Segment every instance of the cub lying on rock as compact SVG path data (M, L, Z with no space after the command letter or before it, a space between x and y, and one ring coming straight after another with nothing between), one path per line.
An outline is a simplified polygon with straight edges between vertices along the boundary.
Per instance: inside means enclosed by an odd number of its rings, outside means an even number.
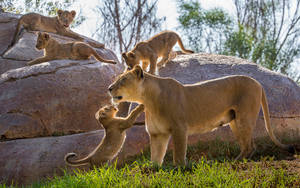
M48 34L39 32L37 40L36 47L39 51L40 50L44 49L44 56L33 60L27 63L28 65L32 65L53 60L64 59L81 60L85 60L89 59L92 55L98 60L104 62L114 64L116 64L116 62L112 60L103 59L102 57L97 54L97 53L92 47L85 43L81 42L60 43L54 39Z
M58 10L57 12L57 16L53 17L49 17L45 16L35 13L29 13L22 16L18 21L17 27L15 32L14 37L10 46L12 46L16 41L22 25L26 30L35 31L41 31L55 33L60 35L65 36L81 41L84 41L86 40L78 34L70 30L69 27L75 17L76 13L77 12L73 10L69 12L69 11ZM104 48L104 44L96 42L88 41L85 42L87 42L94 47L99 48Z
M74 153L69 153L65 155L65 161L68 165L73 166L78 166L85 165L89 164L98 166L104 163L111 161L118 153L122 147L126 137L126 129L130 128L133 124L137 118L144 110L144 105L141 104L132 111L128 117L124 118L119 117L115 117L118 110L112 105L101 108L95 115L96 119L102 124L105 130L105 135L101 142L92 153L91 153L86 157L82 159L72 161L69 159L77 155Z

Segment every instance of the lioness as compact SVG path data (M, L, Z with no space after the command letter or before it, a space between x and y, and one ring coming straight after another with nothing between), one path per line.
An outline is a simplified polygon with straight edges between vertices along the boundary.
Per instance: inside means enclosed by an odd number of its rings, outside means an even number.
M187 138L189 134L205 133L225 124L229 124L241 148L241 152L236 159L239 159L250 156L254 148L254 144L252 140L252 135L261 106L264 114L265 124L268 133L274 143L280 147L293 152L293 147L285 145L279 142L274 135L270 122L267 100L263 87L255 80L246 76L229 76L197 83L193 84L183 85L171 78L162 78L143 72L140 66L135 66L133 70L128 71L124 73L108 88L115 104L124 101L137 102L145 105L146 129L150 136L151 156L151 160L156 162L162 164L169 140L172 135L174 145L173 156L173 163L176 165L184 165L185 163L187 144Z
M45 16L35 13L29 13L22 16L21 17L18 21L17 27L15 32L14 37L10 46L12 46L16 41L20 31L22 25L26 30L35 31L41 31L54 33L72 38L79 41L84 41L86 40L84 38L75 33L69 29L69 27L75 17L76 13L76 11L72 10L71 12L67 11L59 10L57 12L57 16L53 17L49 17ZM98 43L99 42L86 41L87 42L94 47L100 48L104 48L104 44Z
M93 55L97 60L108 63L115 64L116 64L116 62L112 60L108 60L104 59L100 56L97 53L92 47L87 44L82 42L78 42L60 43L54 39L48 34L39 32L37 40L36 47L39 51L40 50L44 49L44 56L33 60L27 63L27 65L32 65L53 60L63 59L84 60L88 59Z
M104 107L97 111L95 115L96 119L102 124L105 130L105 135L100 144L96 147L94 151L92 152L85 158L73 161L69 159L77 155L74 153L69 153L65 155L65 161L67 165L74 166L79 166L89 164L98 166L104 163L111 161L118 153L122 147L126 137L126 129L130 128L133 124L137 118L144 110L144 105L141 104L132 111L128 117L124 118L119 117L115 117L118 110L112 105Z
M136 65L139 64L140 61L142 61L142 67L145 72L150 62L150 66L149 73L154 74L156 70L156 66L160 67L167 63L173 54L171 53L173 47L177 42L184 53L194 53L194 52L190 50L186 50L184 47L181 39L177 33L170 31L164 31L154 36L150 39L149 40L137 43L135 47L130 51L126 53L122 53L122 56L130 70L132 68ZM161 61L160 61L156 64L158 57L162 57Z

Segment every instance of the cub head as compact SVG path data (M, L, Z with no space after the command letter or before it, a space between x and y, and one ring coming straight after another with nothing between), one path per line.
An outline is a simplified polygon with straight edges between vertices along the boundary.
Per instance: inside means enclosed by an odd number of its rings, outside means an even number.
M111 96L114 103L119 103L124 101L133 102L139 102L140 95L143 90L142 84L144 80L144 73L142 69L139 65L137 65L131 70L129 70L125 72L118 77L116 81L109 86L109 91Z
M76 13L76 11L72 10L71 12L67 11L59 10L57 11L58 19L59 23L63 25L63 26L67 28L67 27L71 26L70 25L73 21L75 17Z
M45 33L39 32L36 44L36 48L39 50L41 50L45 48L48 44L49 43L50 35L47 33Z
M123 57L127 65L129 70L131 70L134 66L139 64L139 58L136 56L138 55L133 52L129 52L125 53L126 52L122 53L122 57Z
M100 109L95 113L95 117L104 127L105 129L106 124L102 122L109 120L115 117L118 111L118 109L112 105L108 105L106 106L105 106Z

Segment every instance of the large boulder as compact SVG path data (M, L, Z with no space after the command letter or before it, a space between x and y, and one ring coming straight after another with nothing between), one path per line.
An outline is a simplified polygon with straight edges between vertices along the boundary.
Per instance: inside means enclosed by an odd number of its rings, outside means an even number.
M65 136L25 139L11 140L13 141L0 142L0 184L5 183L9 185L11 183L24 185L39 181L47 177L52 177L55 175L62 175L65 169L71 171L75 169L72 167L67 167L64 161L64 157L66 153L71 152L77 153L79 158L84 157L95 149L95 148L100 142L104 135L104 131L101 130L91 132ZM122 150L118 156L118 162L121 162L130 156L133 156L140 153L149 143L147 134L144 127L133 127L127 131L127 137Z
M240 58L228 56L200 53L202 54L180 55L171 61L164 67L159 70L159 75L163 77L170 77L174 78L183 84L189 84L230 75L247 75L259 81L263 86L266 92L268 100L272 127L273 125L277 133L283 133L292 136L300 137L300 87L295 82L285 75L271 71L256 64ZM254 137L266 136L265 126L262 114L261 112L257 122L257 126ZM227 135L226 131L231 135L231 131L228 127L224 127L216 136L229 139Z
M35 46L37 36L35 32L22 31L17 41L12 47L8 48L11 42L13 33L16 26L16 15L5 13L0 14L0 29L4 33L0 32L0 136L2 140L9 139L44 136L55 135L62 135L89 131L101 128L95 119L94 115L98 108L110 102L110 98L107 93L107 89L115 77L123 71L124 67L119 63L115 65L99 62L92 58L91 60L63 60L51 61L32 66L26 66L27 62L43 55L43 51L38 51ZM111 50L101 48L96 50L103 58L112 59L118 62L118 58ZM60 36L52 33L51 36L62 42L75 41L71 38Z

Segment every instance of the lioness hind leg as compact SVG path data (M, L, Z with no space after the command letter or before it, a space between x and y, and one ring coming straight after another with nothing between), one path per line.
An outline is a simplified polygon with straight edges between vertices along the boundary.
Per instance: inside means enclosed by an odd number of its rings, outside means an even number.
M252 136L253 130L253 128L255 124L255 122L244 119L235 119L230 122L230 126L240 146L240 150L241 150L240 154L235 158L235 160L239 160L245 158L251 157L254 151L254 144Z
M160 68L164 66L169 60L169 58L171 51L167 51L163 56L163 58L157 63L157 67Z
M151 157L151 161L157 162L157 163L161 165L166 152L170 136L169 134L150 134L150 141Z
M187 143L187 135L186 131L182 130L177 130L172 132L172 136L174 145L173 154L173 164L176 165L185 165L186 161L186 157Z

